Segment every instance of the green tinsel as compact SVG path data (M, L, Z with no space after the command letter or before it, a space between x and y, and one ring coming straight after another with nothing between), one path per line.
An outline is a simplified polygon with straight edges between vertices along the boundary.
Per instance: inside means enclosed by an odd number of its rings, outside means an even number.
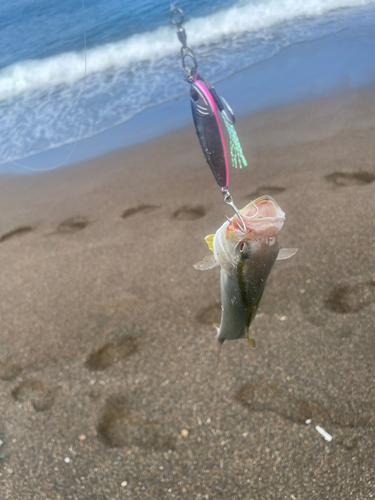
M242 168L243 166L247 166L247 162L242 150L242 148L238 136L234 127L232 123L230 123L226 116L226 114L222 111L222 116L227 129L230 141L230 152L232 161L232 165L236 168Z

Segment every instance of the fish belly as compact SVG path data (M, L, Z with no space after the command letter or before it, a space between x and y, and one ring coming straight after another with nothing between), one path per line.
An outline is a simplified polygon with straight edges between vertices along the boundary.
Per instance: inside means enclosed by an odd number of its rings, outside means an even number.
M218 340L234 340L242 337L246 335L246 327L248 320L249 312L244 306L238 281L236 277L229 274L223 269L221 269L220 282L221 280L221 291L222 309L221 322L218 334Z
M221 322L218 332L218 339L223 341L226 340L234 340L242 337L246 337L251 323L255 316L266 285L266 281L276 259L278 251L278 244L271 246L265 246L263 252L255 258L250 258L231 273L227 272L221 267L221 289L222 309Z

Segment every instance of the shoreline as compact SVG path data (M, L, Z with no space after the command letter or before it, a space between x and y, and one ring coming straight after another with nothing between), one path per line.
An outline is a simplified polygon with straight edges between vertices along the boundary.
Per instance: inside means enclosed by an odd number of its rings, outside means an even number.
M360 127L373 126L375 122L372 118L373 100L375 93L375 82L358 88L350 88L340 87L329 90L323 95L312 96L308 98L297 100L276 106L270 106L257 111L239 114L236 120L236 128L243 147L262 146L277 140L280 145L289 141L308 141L331 135L346 126L354 128ZM177 101L187 101L183 103L186 124L164 132L148 139L101 152L102 147L98 138L113 134L119 135L120 128L127 124L122 124L90 138L78 141L78 144L90 141L99 143L97 154L66 164L62 167L44 170L36 170L29 173L40 178L44 175L51 175L55 172L61 172L58 177L68 171L70 176L75 168L90 168L91 164L105 163L107 157L135 154L147 147L161 143L165 144L176 141L181 141L185 135L190 141L195 132L188 101L188 96ZM303 113L306 119L296 136L287 138L283 122L287 122L296 118ZM369 105L368 113L359 113L355 106L357 101L366 101ZM258 131L261 127L269 127L272 131L272 136L269 140L264 138ZM3 172L0 179L22 179L22 177L9 172ZM55 155L56 150L48 150L41 155ZM31 156L32 163L37 163L40 155ZM139 120L140 129L145 120L140 115ZM196 141L197 151L201 152L198 141ZM202 155L202 164L206 163ZM318 126L316 121L322 120ZM60 150L71 145L58 148ZM167 104L174 105L172 102Z
M375 89L375 82L367 85L355 88L337 87L328 91L323 95L314 96L275 106L270 105L257 111L239 114L236 120L236 129L244 128L244 132L250 134L260 126L270 125L273 120L282 122L288 114L298 113L298 109L309 111L313 115L309 118L313 121L318 117L314 114L315 106L328 116L333 114L336 108L340 114L335 123L335 118L330 119L330 123L321 123L321 135L331 133L343 126L345 121L350 122L350 126L359 126L363 117L358 118L355 109L352 121L349 112L344 110L346 105L354 104L357 99L369 97L370 101ZM28 158L30 170L24 170L16 172L6 171L0 174L1 179L12 178L21 179L23 174L37 176L57 171L67 171L83 165L104 161L106 156L125 154L126 150L133 152L147 143L155 144L161 141L169 141L167 136L180 137L186 134L191 136L191 131L195 132L189 107L188 96L177 100L177 106L186 123L178 126L172 130L167 125L165 131L160 134L138 142L132 142L126 145L103 151L103 144L108 137L110 144L118 144L119 136L123 134L122 127L127 126L129 122L117 126L92 137L78 141L77 146L83 148L84 152L78 153L84 158L67 163L57 168L34 170L35 165L39 165L42 156L47 164L58 159L60 154L73 145L68 145L47 151ZM314 137L319 137L318 131L315 126L315 134L310 136L308 130L299 136L303 140L308 140ZM136 136L144 124L144 118L141 113L134 118L138 120ZM87 148L89 143L96 146L93 155L87 153ZM246 138L239 134L241 143L251 141L250 137ZM371 113L370 114L365 124L372 124ZM265 143L263 138L258 137L255 142ZM176 107L176 101L165 104ZM114 140L109 137L116 135ZM56 151L60 152L56 158ZM329 126L333 127L330 133ZM327 105L326 111L322 110Z
M192 123L186 126L147 141L119 149L60 168L44 172L35 172L31 175L21 175L5 174L1 175L0 220L2 234L14 226L30 223L30 219L37 223L40 210L29 211L28 200L35 210L35 199L42 206L48 206L56 201L68 208L65 200L74 197L91 198L90 192L101 188L107 182L118 201L126 195L132 200L131 190L139 191L141 181L152 190L157 186L162 197L169 198L169 191L176 181L176 171L180 171L178 183L191 185L204 183L206 196L222 210L220 191L204 158ZM335 136L345 133L375 128L375 85L360 89L343 90L338 94L332 93L328 97L289 104L238 117L236 127L249 166L241 170L230 168L230 189L236 201L237 197L236 191L243 193L242 185L270 185L267 176L272 177L272 167L269 163L265 172L261 166L276 148L286 149L323 140L332 140ZM175 167L171 159L178 158L177 151L182 151L187 165L182 169L180 157ZM160 182L159 170L163 173L164 181ZM113 178L118 180L117 185L113 185Z
M360 28L354 25L349 29L325 36L316 40L290 45L269 58L237 72L215 84L217 92L228 100L238 119L249 113L266 112L283 106L313 102L347 92L351 93L375 85L375 68L372 55L375 50L375 38L368 26ZM10 172L22 174L37 169L44 170L63 163L61 167L98 156L161 136L191 123L191 116L188 89L187 85L185 95L171 101L145 109L127 121L88 138L43 152L18 161L25 169L16 167L8 163L0 166L0 176ZM201 70L204 76L204 66Z

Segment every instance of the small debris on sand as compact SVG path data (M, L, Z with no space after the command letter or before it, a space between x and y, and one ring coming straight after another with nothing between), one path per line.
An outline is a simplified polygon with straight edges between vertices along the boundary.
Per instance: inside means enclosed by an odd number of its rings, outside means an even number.
M328 433L322 428L320 426L316 426L315 429L326 439L324 440L330 441L332 440L332 436Z

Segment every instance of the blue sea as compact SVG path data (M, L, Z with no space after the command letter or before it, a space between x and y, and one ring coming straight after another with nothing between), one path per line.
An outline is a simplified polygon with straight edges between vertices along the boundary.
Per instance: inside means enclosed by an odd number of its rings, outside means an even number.
M52 168L118 147L141 141L186 124L189 119L188 85L183 81L184 72L181 66L180 48L175 29L170 22L171 2L164 0L2 0L0 7L0 166L0 171L8 171L11 165L20 171L24 168L34 170ZM375 82L375 0L179 0L176 5L184 10L189 45L193 48L199 63L199 72L222 92L235 110L244 113L324 93L338 86L354 87Z

